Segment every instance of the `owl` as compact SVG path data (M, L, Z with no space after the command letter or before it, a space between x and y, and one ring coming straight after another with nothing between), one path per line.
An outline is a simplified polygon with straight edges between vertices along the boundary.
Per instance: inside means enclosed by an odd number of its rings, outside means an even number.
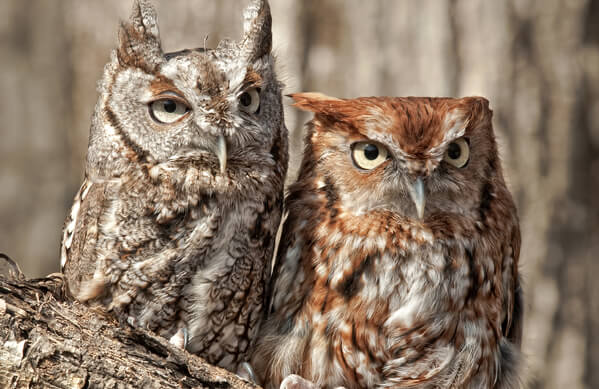
M443 388L518 388L523 308L518 269L520 235L516 208L503 178L487 100L480 97L454 98L378 97L339 99L314 93L292 95L296 107L316 114L308 127L299 179L291 186L285 203L288 210L272 280L269 316L260 333L252 364L267 387L321 387L371 388L376 387Z
M255 340L265 302L265 288L270 272L275 238L280 222L288 157L287 132L283 119L281 86L276 77L271 49L271 16L267 1L253 0L244 13L244 36L239 42L225 40L214 49L200 48L164 53L161 46L155 11L146 0L135 0L130 20L120 26L117 46L99 84L99 98L92 119L84 180L65 223L61 250L62 266L69 292L77 301L106 308L124 324L151 330L218 366L233 370L249 358L248 351Z

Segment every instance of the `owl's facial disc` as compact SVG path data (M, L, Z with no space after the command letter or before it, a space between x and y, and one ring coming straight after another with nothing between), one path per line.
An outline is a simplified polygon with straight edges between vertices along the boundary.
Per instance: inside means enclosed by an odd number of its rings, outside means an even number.
M186 154L195 160L198 158L198 151L202 154L206 153L214 156L218 162L220 174L224 174L226 172L228 157L228 150L227 141L225 135L223 134L214 135L209 133L205 133L196 130L196 134L192 143L184 148ZM199 157L203 159L206 157Z
M165 129L174 128L179 125L181 121L185 120L192 112L191 104L178 92L170 90L165 90L156 95L147 103L149 115L156 125ZM217 157L221 174L226 171L227 159L227 146L225 136L222 134L215 136L207 134L202 134L201 139L196 145L201 149L205 149L213 154Z
M407 180L406 184L411 199L415 207L419 220L423 219L426 202L426 192L427 188L425 179L436 169L436 164L432 164L421 172L422 168L416 168L419 173L415 173L416 178ZM447 164L450 169L463 169L467 167L470 160L470 140L466 137L460 137L448 143L440 163ZM444 180L444 175L439 178ZM451 172L447 172L444 174L451 174Z

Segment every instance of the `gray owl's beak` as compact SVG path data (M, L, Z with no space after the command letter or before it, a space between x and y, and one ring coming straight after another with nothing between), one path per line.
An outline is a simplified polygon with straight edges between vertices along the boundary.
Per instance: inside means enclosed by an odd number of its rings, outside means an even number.
M222 134L218 136L216 149L214 151L219 161L220 170L221 174L224 174L226 170L227 160L227 150L226 141L224 135L223 136Z
M418 177L412 184L410 187L410 196L413 201L414 202L419 219L422 220L423 218L425 205L426 201L424 189L424 184L422 178Z

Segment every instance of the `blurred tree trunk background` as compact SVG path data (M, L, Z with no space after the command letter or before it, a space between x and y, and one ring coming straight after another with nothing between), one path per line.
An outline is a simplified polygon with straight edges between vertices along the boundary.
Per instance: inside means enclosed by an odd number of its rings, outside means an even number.
M599 0L376 0L271 0L274 29L274 45L286 91L318 91L338 97L373 95L461 96L478 94L490 99L508 181L519 207L523 237L521 263L526 293L525 349L533 388L599 388L599 282L594 279L599 275ZM1 0L0 9L0 251L11 255L31 278L58 270L61 225L82 178L90 118L97 95L94 87L114 45L118 20L129 16L130 1L49 0ZM241 33L241 13L248 0L156 0L165 51L202 46L206 35L208 47L224 37L238 38ZM294 177L301 151L302 125L309 117L288 108L285 119L291 132L292 155L290 180Z

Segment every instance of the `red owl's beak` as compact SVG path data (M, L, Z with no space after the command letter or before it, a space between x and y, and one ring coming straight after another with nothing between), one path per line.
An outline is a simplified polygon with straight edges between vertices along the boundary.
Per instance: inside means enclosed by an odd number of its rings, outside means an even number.
M410 187L410 195L415 205L418 216L421 221L423 219L424 211L426 200L424 188L424 184L422 178L418 177L412 184Z

